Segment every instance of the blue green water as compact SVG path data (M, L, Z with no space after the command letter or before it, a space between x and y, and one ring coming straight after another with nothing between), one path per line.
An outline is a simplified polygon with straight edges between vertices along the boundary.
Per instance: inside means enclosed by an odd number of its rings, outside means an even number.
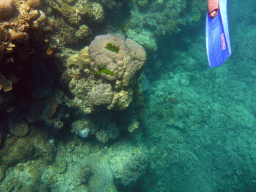
M161 61L160 66L155 66L155 71L150 70L152 66L146 67L148 78L151 82L150 87L145 93L147 104L145 122L147 141L150 157L150 165L153 170L151 175L146 178L147 183L156 179L154 186L146 191L205 192L216 191L256 191L255 177L256 159L255 149L256 145L255 139L256 135L255 129L256 103L255 85L256 75L256 42L255 1L228 1L228 7L232 52L232 56L220 67L211 69L208 65L205 49L204 15L199 27L184 28L176 35L166 35L158 39L156 55L156 60Z

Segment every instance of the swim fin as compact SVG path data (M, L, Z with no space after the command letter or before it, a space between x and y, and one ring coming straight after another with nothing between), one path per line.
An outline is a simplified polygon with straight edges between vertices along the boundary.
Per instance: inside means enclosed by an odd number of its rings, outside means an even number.
M218 3L218 8L214 13L218 14L214 16L209 13L209 8L208 6L208 10L206 18L206 45L208 61L211 68L216 67L222 65L227 58L230 57L231 53L231 45L230 41L228 25L227 8L227 0L219 0ZM209 5L209 1L208 4Z

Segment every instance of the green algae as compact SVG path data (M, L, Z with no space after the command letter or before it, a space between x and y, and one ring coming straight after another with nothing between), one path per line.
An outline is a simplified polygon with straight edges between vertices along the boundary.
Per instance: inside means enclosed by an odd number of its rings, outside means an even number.
M104 47L110 51L117 53L119 53L119 48L114 45L110 43L107 43L106 47Z
M106 69L103 69L96 74L101 75L103 73L109 74L109 75L113 76L115 74L111 71Z

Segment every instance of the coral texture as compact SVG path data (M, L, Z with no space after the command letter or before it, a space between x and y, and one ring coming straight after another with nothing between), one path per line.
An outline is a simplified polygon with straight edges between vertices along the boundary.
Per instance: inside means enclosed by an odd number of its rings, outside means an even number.
M136 154L135 154L130 157L130 161L127 162L125 166L124 164L124 170L123 168L121 179L121 183L125 185L133 184L137 180L145 174L146 170L146 169L148 165L147 159L145 158L143 154L138 153Z
M185 25L193 25L200 20L202 14L206 9L207 1L205 0L190 1L182 0L171 0L173 1L155 0L150 1L144 0L140 0L136 1L130 1L131 12L130 18L128 22L123 23L123 30L127 35L128 37L133 39L143 45L147 48L151 50L156 50L156 38L160 35L171 34L180 32L181 30L178 26Z
M9 130L11 134L15 136L22 137L26 135L27 135L28 131L29 131L29 127L27 122L23 120L19 117L19 114L13 113L14 114L10 115L8 121L9 119Z
M110 84L104 84L102 83L98 85L96 90L90 93L89 98L90 101L95 105L106 105L111 103L113 98L113 93L112 88Z
M70 90L75 97L74 99L69 102L70 106L78 107L80 112L84 114L89 114L99 107L105 107L111 110L123 110L127 108L132 101L133 89L133 85L138 82L139 77L146 59L146 53L142 46L130 39L126 39L121 35L109 35L99 35L91 42L90 46L83 49L77 54L72 56L67 59L67 72L71 79L69 86Z
M88 136L91 128L92 130L94 126L94 124L88 120L78 120L74 122L73 122L71 126L72 128L71 132L73 132L84 138Z
M106 128L101 129L98 131L97 131L95 135L96 135L97 140L103 143L107 142L109 139L113 139L117 138L120 134L120 132L118 128L115 123L109 123Z
M90 47L90 55L92 59L91 66L96 72L99 72L99 69L107 69L111 71L115 74L114 77L107 74L103 74L102 77L110 81L117 80L121 81L122 85L127 87L132 81L135 75L141 70L146 59L146 53L142 46L137 43L129 38L125 40L123 36L119 35L113 36L115 35L106 34L108 35L100 35L95 38L95 40L91 42ZM111 44L118 48L118 53L110 50L106 48L108 44Z
M98 24L102 22L104 17L104 12L103 7L99 3L87 1L77 1L75 4L74 0L63 0L58 1L50 0L44 0L50 9L52 11L48 13L49 19L49 23L52 28L57 31L56 35L51 36L56 42L56 44L60 44L65 45L63 44L77 43L81 39L86 39L90 34L95 32L95 27L96 23ZM52 16L51 12L58 13Z
M14 9L13 8L13 0L0 0L0 17L1 19L5 18L9 16L13 13Z

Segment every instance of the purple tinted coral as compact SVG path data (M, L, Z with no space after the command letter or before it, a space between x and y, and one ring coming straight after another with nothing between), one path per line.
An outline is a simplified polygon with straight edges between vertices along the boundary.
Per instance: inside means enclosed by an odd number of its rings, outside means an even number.
M95 105L106 105L111 103L113 98L113 93L112 88L110 84L105 84L101 83L97 86L97 90L96 90L89 95L89 100Z
M146 60L146 53L143 47L136 42L131 39L125 39L121 34L113 35L108 34L106 35L102 35L96 36L94 40L91 43L89 48L90 50L90 55L92 59L91 67L94 71L98 73L100 69L106 69L113 72L113 76L102 72L102 78L109 80L109 81L118 80L117 84L121 86L121 84L126 87L134 81L136 74L140 72Z

